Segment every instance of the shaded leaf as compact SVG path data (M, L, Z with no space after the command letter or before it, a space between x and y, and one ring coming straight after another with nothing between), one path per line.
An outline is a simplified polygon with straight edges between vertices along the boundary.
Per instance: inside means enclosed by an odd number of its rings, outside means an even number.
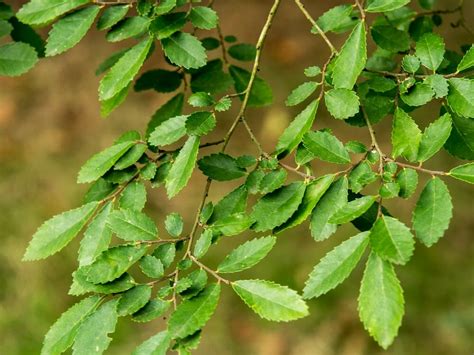
M264 196L254 205L251 216L256 222L253 227L254 230L258 232L272 229L286 222L293 214L297 209L303 198L306 187L302 182L295 182L280 188Z
M168 330L172 338L183 338L194 333L205 325L214 312L217 306L220 294L220 284L211 284L204 289L201 293L191 299L183 301L172 314L168 323Z

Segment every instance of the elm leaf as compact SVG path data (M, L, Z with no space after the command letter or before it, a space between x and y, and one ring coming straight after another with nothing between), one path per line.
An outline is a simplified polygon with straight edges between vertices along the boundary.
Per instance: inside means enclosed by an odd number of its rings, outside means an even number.
M301 297L296 291L272 282L263 280L239 280L232 283L232 287L239 297L254 311L261 317L268 320L280 322L281 321L285 322L298 319L308 315L308 307Z
M54 254L64 248L72 239L78 235L81 230L86 224L97 208L99 202L95 201L86 204L81 207L71 210L55 216L43 223L34 234L23 257L24 261L43 259Z
M418 239L427 246L429 247L436 243L441 238L448 227L452 216L452 211L453 207L449 191L445 183L440 178L436 177L430 180L425 186L417 202L413 215L413 228Z

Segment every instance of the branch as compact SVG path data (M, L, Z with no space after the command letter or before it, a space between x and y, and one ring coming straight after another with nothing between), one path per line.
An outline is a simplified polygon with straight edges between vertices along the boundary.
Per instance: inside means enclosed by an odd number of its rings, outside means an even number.
M325 34L324 32L319 26L309 13L301 2L301 0L295 0L295 2L299 9L312 25L318 32L326 43L330 49L332 53L334 53L338 54L338 52L332 43Z
M259 67L262 49L270 27L280 4L282 0L275 0L267 17L264 27L263 27L256 45L256 54L252 71L250 77L240 109L237 115L223 140L223 144L221 152L225 151L234 133L237 126L244 116L249 101L251 89L255 80L257 73ZM204 189L202 198L197 212L188 243L186 252L183 258L187 256L191 257L191 253L190 253L194 238L199 225L199 218L207 199L212 182L211 178L208 178Z

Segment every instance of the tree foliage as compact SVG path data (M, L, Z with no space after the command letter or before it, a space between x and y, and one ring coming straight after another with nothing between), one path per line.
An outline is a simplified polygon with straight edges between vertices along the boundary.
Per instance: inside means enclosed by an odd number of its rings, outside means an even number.
M310 24L312 33L323 37L330 53L325 61L304 69L305 80L289 94L285 105L300 108L298 114L280 136L273 152L265 152L246 119L247 108L269 106L273 100L272 88L258 72L264 44L282 0L274 0L256 43L239 43L234 36L223 36L213 1L164 0L148 1L30 0L15 13L6 3L0 1L0 36L7 40L0 47L0 76L18 76L32 69L40 58L56 56L72 48L85 37L95 22L109 42L123 42L123 49L107 57L95 73L102 76L97 94L104 117L120 106L131 90L175 94L152 117L143 135L135 131L126 132L111 145L94 155L80 168L77 183L91 183L83 205L49 219L35 232L23 260L43 259L61 250L84 230L70 295L89 294L62 314L46 335L42 354L59 354L72 347L74 354L102 353L109 345L118 320L125 316L136 322L147 322L166 314L168 326L136 347L134 354L165 354L169 348L185 355L198 346L204 326L216 310L222 288L227 286L260 317L276 322L295 320L310 314L305 300L323 295L341 284L364 258L366 264L358 298L360 319L369 333L384 349L393 343L405 313L403 291L394 267L407 264L415 252L415 237L428 247L436 243L449 227L452 214L451 196L444 177L474 184L474 122L474 47L451 48L437 29L445 13L459 16L458 25L468 30L461 4L451 10L435 9L435 1L420 1L426 12L411 0L369 0L335 6L315 19L299 0L294 0L294 7ZM328 239L343 224L351 223L361 231L343 242L318 262L307 278L302 294L269 280L241 279L235 275L258 264L278 243L277 233L308 221L308 233L317 241ZM165 189L169 199L177 198L196 170L208 177L194 222L185 221L178 213L172 213L159 223L143 211L147 200L147 186ZM343 142L334 131L313 123L322 104L333 118L368 131L369 145L356 141ZM413 197L421 174L430 176L415 204L412 222L403 222L383 205L387 199ZM202 261L216 243L243 232L265 233L236 247L213 268ZM231 156L226 150L238 125L243 125L259 154ZM447 172L427 169L422 165L444 149L462 162ZM209 141L208 136L218 124L218 115L238 105L237 115L222 140ZM382 121L392 120L391 153L382 151L375 135L375 125ZM239 186L218 201L208 201L208 192L215 181L237 181ZM426 128L420 127L412 112L427 105L437 106L439 113ZM323 176L313 171L312 162L319 160L333 164L334 171ZM145 71L141 68L154 57L165 57L166 67ZM46 42L33 30L39 27L50 27ZM13 30L18 23L28 29L23 36L15 36ZM344 44L338 49L329 38L342 37ZM167 236L159 234L157 224L164 226Z

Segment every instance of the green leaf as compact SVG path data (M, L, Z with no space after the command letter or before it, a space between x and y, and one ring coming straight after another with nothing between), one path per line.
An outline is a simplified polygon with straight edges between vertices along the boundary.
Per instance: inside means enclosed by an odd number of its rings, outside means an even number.
M176 13L171 13L160 16L153 20L150 26L150 30L154 35L158 39L162 39L167 38L179 31L185 26L186 22L186 13L182 12L174 12Z
M359 217L365 213L375 202L377 200L377 196L364 196L359 198L358 198L351 201L341 207L333 214L329 220L330 223L337 224L344 224L349 222Z
M88 0L32 0L25 4L17 13L17 18L23 23L31 25L42 25L51 21L69 11L91 2Z
M360 106L359 98L354 91L342 88L335 88L337 89L332 89L326 92L324 97L326 106L329 112L334 118L339 119L346 119L353 116L359 112L359 104Z
M322 258L318 264L314 268L310 274L303 291L303 297L307 299L314 298L326 293L336 287L346 279L357 265L365 251L369 242L369 232L362 232L345 241L336 247Z
M240 43L231 46L228 48L228 52L231 57L237 60L242 61L252 61L255 59L256 53L256 49L255 45L251 44L244 43Z
M97 26L98 30L105 30L110 28L124 18L128 12L131 6L127 4L128 5L122 5L110 6L105 9L98 21Z
M212 224L212 230L220 233L226 236L238 235L248 229L253 224L254 220L249 216L245 213L239 212L237 213L231 214L218 220Z
M93 262L103 251L107 249L111 240L112 233L106 224L107 219L112 209L112 205L109 201L104 207L95 217L86 230L80 244L79 254L78 259L80 267L81 266L87 265Z
M199 6L193 8L189 14L189 18L192 24L196 27L200 29L209 30L216 28L219 19L217 14L214 10L209 7Z
M334 87L339 88L352 89L364 67L367 59L365 23L364 21L360 21L355 27L349 37L344 44L334 64L332 76Z
M201 293L191 299L183 301L172 314L168 323L168 331L173 339L185 337L192 334L204 326L213 314L217 306L220 294L220 284L211 284L204 289Z
M321 74L321 68L318 66L311 66L306 68L305 68L304 72L305 76L310 77L315 77Z
M135 145L120 158L114 166L115 171L116 170L122 170L128 168L136 163L143 155L148 148L146 144L140 142Z
M99 202L91 202L80 207L55 216L43 223L34 234L23 257L24 261L43 259L54 254L64 248L72 239L78 235L81 230L86 224L97 208Z
M171 213L166 217L165 222L165 227L167 231L171 236L176 237L180 236L183 230L183 220L181 216L177 213Z
M414 86L410 89L408 93L405 93L400 96L403 102L408 105L416 107L421 106L427 103L433 98L434 92L429 84L419 82Z
M169 267L173 261L175 257L176 253L176 247L174 243L165 243L167 244L162 244L157 247L153 253L153 256L157 257L161 261L165 268Z
M293 290L269 281L261 280L239 280L232 283L232 287L239 297L254 311L262 318L272 321L281 321L285 322L298 319L308 315L308 307L300 296Z
M445 51L445 45L442 37L436 34L429 32L420 37L416 44L416 55L420 60L423 66L433 71L433 72L437 70L443 60Z
M353 7L348 4L336 6L327 11L321 16L316 21L317 25L325 32L331 31L336 33L340 33L345 31L353 27L356 22L351 18ZM318 33L313 28L312 33Z
M168 331L163 331L151 337L144 342L140 345L133 351L132 355L166 355L167 351L170 346L171 340L169 336Z
M138 285L123 293L118 302L117 307L117 312L119 316L123 316L130 315L136 312L144 306L149 301L152 291L152 287L148 285Z
M100 10L100 6L88 6L64 17L54 24L49 34L46 46L46 56L52 56L60 54L75 46L86 34L92 25L96 17Z
M54 354L60 354L67 350L72 344L79 328L82 323L98 306L101 300L100 296L92 296L82 300L71 307L60 316L48 331L44 339L41 351L41 355Z
M238 187L223 198L216 204L208 221L208 224L211 224L216 221L222 219L227 216L236 213L243 212L246 210L248 193L247 187L244 185Z
M474 184L474 163L467 163L469 164L462 165L454 168L450 170L449 174L450 176L459 180Z
M167 38L165 38L161 41L164 53L172 63L178 66L181 66L187 69L203 67L206 64L207 58L205 49L197 38L187 33L178 32Z
M120 208L124 210L128 210L141 211L144 207L146 202L146 198L147 198L145 185L141 182L134 181L128 184L123 191L119 200L119 204Z
M391 138L392 146L392 157L395 158L399 156L402 156L410 161L416 161L418 150L422 135L421 131L416 123L406 112L399 108L397 108L394 115Z
M112 212L109 216L107 223L108 227L120 238L126 241L153 240L157 239L158 233L157 227L152 219L142 212L137 211L137 210L121 209Z
M413 213L413 228L418 239L424 244L429 247L436 243L442 237L449 226L450 221L452 217L452 211L453 207L449 191L445 183L440 178L436 177L427 182L419 198Z
M295 182L285 186L284 186L264 196L254 205L251 216L256 222L253 227L254 230L258 232L272 229L286 222L293 214L297 209L303 198L306 187L303 182Z
M271 104L273 100L273 95L271 87L264 80L257 76L254 81L251 89L248 103L248 107L261 107L266 106ZM251 74L247 70L231 65L229 68L229 72L234 81L235 88L237 93L241 93L246 91L250 78Z
M165 183L167 194L170 199L185 187L190 178L194 168L196 161L199 148L199 137L190 136L179 152L166 178Z
M411 1L409 0L369 0L365 11L370 12L387 12L395 10L409 3Z
M216 153L202 158L198 161L198 165L199 169L203 172L203 174L214 180L220 181L224 181L236 179L241 177L246 174L246 170L238 166L236 159L226 154L222 153Z
M444 97L448 95L449 89L448 81L441 75L437 74L433 74L425 78L424 83L428 84L431 88L432 90L435 94L435 98L440 98Z
M94 181L98 179L106 173L136 142L131 141L127 141L122 143L116 144L96 154L85 163L81 168L78 175L77 182L80 183L88 183Z
M200 112L195 112L189 116L187 120L185 125L187 134L191 135L202 136L209 134L216 126L216 121L215 114L211 112L205 111Z
M372 27L371 32L372 37L378 46L383 49L394 53L407 51L410 47L410 38L407 32L396 29L394 26L382 24L383 25L376 25Z
M405 55L402 60L402 69L409 73L414 73L419 69L420 65L420 60L414 55Z
M154 69L156 70L151 70L144 73L137 79L134 86L134 90L138 92L152 89L158 92L165 93L172 92L176 90L181 86L182 80L182 74L174 71L170 71L161 69Z
M345 146L348 151L352 153L359 154L366 153L368 150L364 143L354 140L346 143Z
M7 21L0 18L0 38L2 38L4 36L8 35L12 32L13 28L13 26Z
M33 68L38 61L38 56L34 48L25 43L17 42L12 43L8 43L0 46L0 76L6 76L13 77L21 75Z
M393 263L403 265L407 263L413 254L414 246L414 239L409 229L401 222L395 218L383 215L377 219L370 232L371 248L382 258Z
M284 223L280 226L276 227L274 230L275 234L298 225L304 222L309 216L312 212L318 202L326 191L327 191L334 179L335 175L331 174L328 174L317 179L311 182L306 186L305 193L301 202L294 214Z
M103 284L114 280L118 278L122 275L136 262L145 254L147 247L142 245L137 246L131 245L122 245L113 247L105 251L100 255L96 259L92 264L81 267L79 270L84 273L87 281L97 284L99 283Z
M195 72L193 72L191 82L191 88L193 92L207 92L213 95L223 92L229 89L229 87L233 85L233 81L231 76L227 73L223 71L223 63L221 59L216 59L208 62L206 65Z
M471 46L457 66L457 70L458 72L466 70L471 68L474 67L474 45L471 45Z
M2 1L0 4L0 19L6 20L10 20L14 15L14 13L10 5L7 4Z
M149 52L153 42L152 38L147 38L130 49L126 52L120 58L111 68L101 81L99 88L99 97L102 102L113 97L129 85L142 66Z
M151 145L155 146L159 146L168 145L176 142L186 134L186 121L189 116L187 115L182 115L178 116L172 117L166 120L156 127L154 131L152 131L148 140Z
M196 242L194 249L193 254L197 259L199 259L204 256L207 252L212 243L213 233L212 229L207 229L202 232L202 233Z
M439 151L443 146L449 137L452 127L452 122L450 114L446 113L435 121L430 124L425 130L421 138L418 152L417 161L422 162L427 160Z
M338 208L346 204L348 197L348 182L346 176L334 182L322 197L313 210L311 220L310 228L312 237L317 241L321 241L326 239L336 231L337 225L329 222L329 220Z
M349 187L353 192L357 193L361 191L366 186L377 180L377 174L373 171L371 166L368 161L362 161L350 172L349 177Z
M303 138L303 144L312 154L322 160L338 164L346 164L351 162L349 154L347 150L341 142L332 134L326 131L312 131L305 134Z
M219 265L216 272L223 273L230 273L239 272L252 267L261 261L270 251L276 243L276 238L272 236L266 236L268 237L256 238L246 242L235 249L229 254L225 258Z
M399 192L399 196L403 198L409 198L416 190L418 183L418 175L415 169L408 168L403 168L397 176L396 181L400 188Z
M286 106L294 106L299 104L306 100L310 95L314 93L319 84L317 82L309 81L311 82L306 82L300 85L292 91L285 102Z
M276 152L278 153L278 158L281 159L285 156L291 153L299 144L303 138L303 137L310 129L314 121L319 104L319 100L314 100L299 114L296 117L285 130L279 138L276 148Z
M146 255L140 259L140 260L139 264L140 268L145 275L149 277L158 279L159 278L163 276L164 272L164 268L163 264L160 259L152 255Z
M111 282L103 284L95 284L87 281L82 269L80 269L73 273L73 281L69 290L68 294L77 296L92 292L105 295L118 293L123 292L133 287L137 284L133 278L127 273L123 274L122 276Z
M154 11L155 15L159 15L170 12L172 10L177 6L177 0L164 0L160 1L159 5L155 5L155 7Z
M391 345L398 332L404 313L404 301L403 292L392 265L388 262L383 260L374 253L372 253L368 260L362 281L358 301L359 316L365 328L369 333L377 342L381 346L386 349Z
M172 98L156 111L148 124L146 132L147 139L155 129L159 125L169 119L177 116L181 114L184 102L184 96L181 92Z
M132 315L132 320L136 322L142 323L151 321L165 314L169 307L170 307L171 301L164 301L158 298L156 298L151 300L142 308Z
M196 107L205 107L212 106L215 102L213 98L209 93L203 92L198 92L193 94L188 98L188 102L191 106Z
M139 16L132 17L126 18L118 23L107 33L106 37L107 41L112 42L117 42L134 37L137 37L145 33L148 29L151 21L147 18Z
M215 110L218 112L224 112L229 110L232 104L232 100L231 99L227 97L223 97L217 102L215 106Z
M108 347L112 339L107 335L115 331L118 316L117 313L117 300L111 300L101 306L82 323L77 333L73 347L73 355L81 355L102 354Z
M474 118L474 80L465 78L452 78L448 80L450 89L447 98L448 103L452 110L456 113L461 116L470 118Z

